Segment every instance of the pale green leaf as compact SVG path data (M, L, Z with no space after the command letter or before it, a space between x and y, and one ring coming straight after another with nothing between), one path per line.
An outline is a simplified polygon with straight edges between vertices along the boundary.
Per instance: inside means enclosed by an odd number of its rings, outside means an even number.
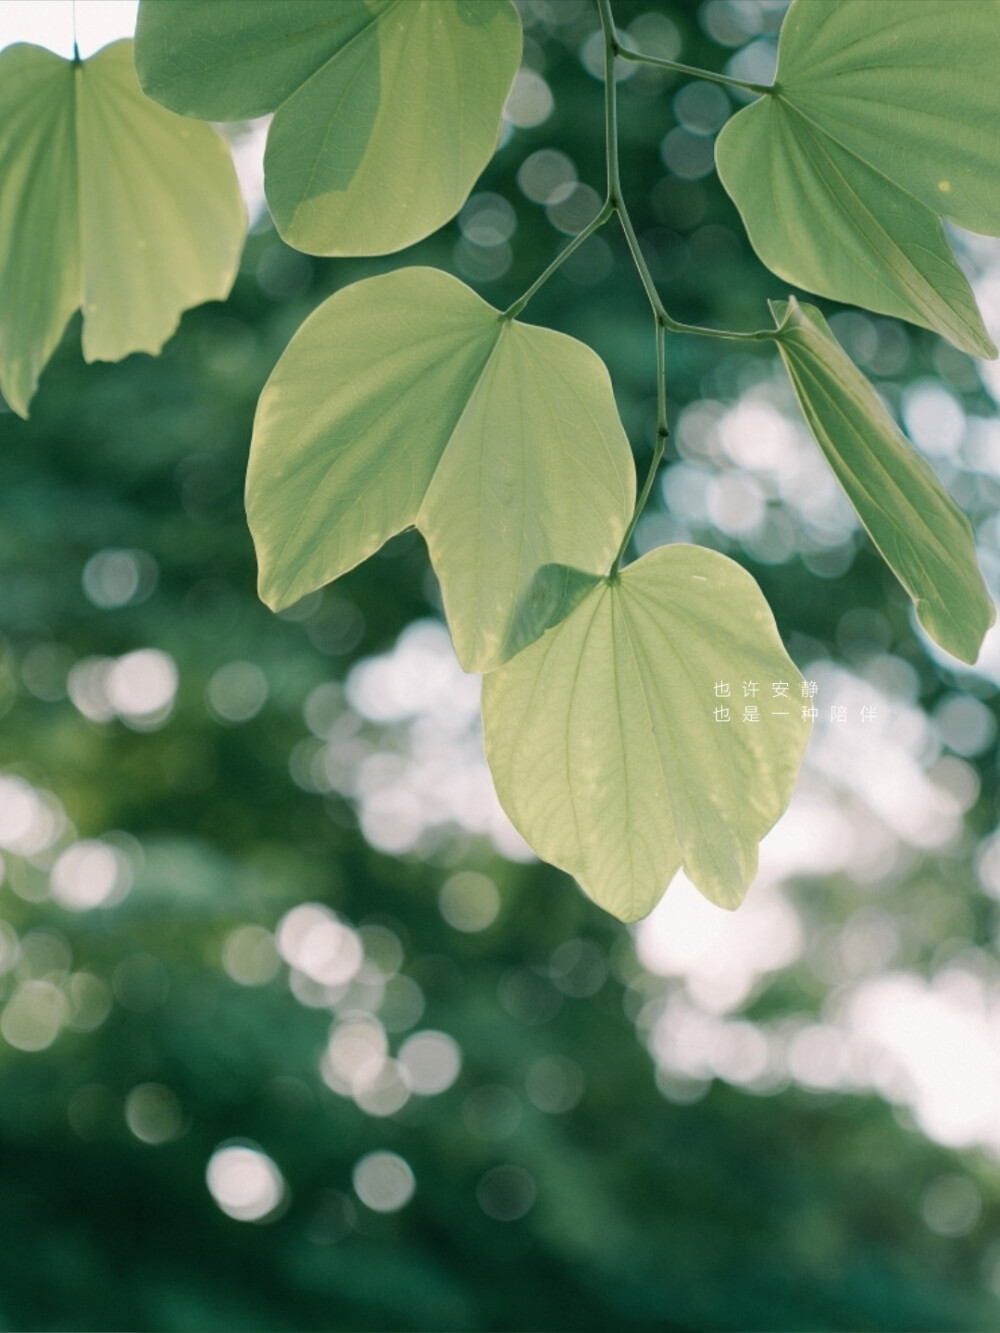
M279 610L357 565L398 531L415 524L425 536L460 660L468 670L488 670L536 636L573 597L566 580L553 579L544 567L565 565L596 574L607 571L623 535L634 503L634 469L605 368L590 348L557 332L501 319L500 313L455 279L435 269L409 268L353 284L328 300L304 322L279 361L260 398L247 475L247 511L258 554L261 598Z
M0 233L6 239L0 250L0 386L9 405L25 417L40 375L60 339L71 314L82 304L82 259L80 254L73 68L68 62L41 48L18 44L0 54Z
M931 637L950 653L969 663L976 661L984 634L995 619L995 611L978 566L971 527L924 460L900 432L869 383L841 349L818 309L791 301L770 303L778 329L776 341L808 424L873 541L915 603L918 618Z
M774 92L736 114L719 137L715 150L720 178L739 208L753 246L765 264L788 282L831 298L903 318L940 333L972 356L996 356L966 279L949 250L939 215L973 229L1000 236L1000 141L992 128L1000 118L1000 83L995 76L1000 50L1000 4L989 0L885 0L839 0L838 4L794 0L782 27Z
M166 111L143 95L134 76L130 42L120 42L78 66L36 46L15 45L0 54L0 229L6 241L0 257L0 386L14 410L25 416L42 370L75 308L83 308L83 349L86 360L116 360L135 351L158 352L188 307L228 295L236 274L245 226L243 205L228 148L215 131Z
M145 91L176 111L209 119L234 119L275 111L265 158L265 189L276 225L287 242L311 253L337 255L390 253L422 239L457 214L497 145L501 112L521 57L521 24L509 0L239 0L142 0L137 31L137 63Z
M802 716L801 677L783 649L771 612L751 575L717 551L673 544L653 551L610 580L602 578L560 624L483 681L483 713L487 755L501 802L514 824L539 855L575 876L590 898L626 922L649 913L680 866L707 897L723 907L737 907L756 872L759 841L786 808L811 726ZM743 721L746 706L757 709L757 721ZM730 698L717 698L716 685L729 685ZM729 719L716 718L716 710L729 708ZM759 691L744 695L744 681Z
M245 210L228 147L215 130L164 110L141 93L134 71L131 41L108 46L78 69L76 103L81 246L83 255L84 301L83 351L87 360L116 360L133 351L157 353L176 328L182 311L205 301L226 299L235 278L245 233Z

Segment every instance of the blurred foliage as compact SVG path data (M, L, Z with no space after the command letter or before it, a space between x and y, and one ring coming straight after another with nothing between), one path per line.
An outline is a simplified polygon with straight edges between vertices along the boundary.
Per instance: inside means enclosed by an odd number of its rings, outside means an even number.
M72 329L43 379L30 423L0 415L0 708L0 771L55 794L79 838L104 838L135 866L135 885L118 905L71 912L47 895L50 854L7 857L0 915L21 938L21 958L0 980L5 1000L27 981L65 986L68 974L89 973L108 1011L34 1050L0 1042L0 1327L32 1329L990 1329L1000 1320L988 1246L1000 1220L1000 1178L986 1158L936 1147L876 1097L784 1087L760 1096L715 1081L697 1101L657 1082L633 1023L639 967L628 935L549 867L504 861L483 841L457 830L397 858L368 845L350 801L299 787L288 770L308 696L436 609L421 543L405 536L290 619L260 606L240 493L256 394L290 335L319 299L390 262L313 261L286 249L265 222L253 230L231 301L191 312L161 357L84 367ZM237 985L221 963L233 929L251 923L268 929L305 900L324 903L354 925L392 931L427 1007L398 1024L450 1033L464 1055L457 1083L381 1117L330 1091L318 1073L331 1013L289 990L287 967L259 986ZM757 264L714 176L680 181L664 169L658 145L674 123L669 77L622 86L623 182L674 314L753 327L784 289ZM537 149L556 146L599 193L603 183L601 88L579 59L597 17L582 0L525 0L528 66L545 76L556 103L544 124L514 131L479 184L515 208L510 268L479 283L468 268L477 259L454 223L404 259L457 269L499 307L517 298L564 239L516 184L520 164ZM651 448L653 339L645 296L610 228L586 263L559 272L534 301L526 317L585 338L606 358L641 467ZM814 942L873 897L902 923L907 964L926 969L950 940L991 949L995 912L971 879L971 834L957 850L912 862L878 889L837 879L801 882L797 902ZM863 545L840 578L820 577L798 555L778 564L744 559L761 582L792 651L850 662L853 639L835 629L849 611L878 610L896 654L914 665L927 709L956 682L922 654L902 594ZM180 672L176 706L161 726L86 718L65 694L69 666L149 648L168 654ZM258 1144L288 1181L288 1204L262 1224L235 1220L219 1210L204 1182L209 1157L228 1140ZM710 342L671 341L670 408L728 393L747 367ZM159 576L147 594L101 609L83 591L86 562L109 548L145 552ZM440 887L458 868L489 874L502 895L498 919L476 934L454 930L437 908ZM357 1160L382 1148L401 1155L417 1179L412 1201L392 1214L366 1208L351 1186ZM204 702L214 673L235 660L257 664L270 686L266 705L245 723L221 720ZM976 1179L983 1214L963 1235L939 1235L920 1216L926 1188L949 1173ZM754 1016L817 1013L826 994L806 958L754 996ZM543 1111L527 1090L537 1061L557 1055L582 1072L583 1094L571 1109ZM719 69L728 53L706 34L694 4L663 5L689 62ZM509 1165L529 1174L537 1196L521 1217L501 1221L483 1178ZM144 1141L131 1129L135 1090L151 1083L174 1096L161 1142ZM552 954L568 940L590 941L602 961L597 988L562 984ZM997 776L987 750L969 826L979 836L995 823ZM908 374L935 374L935 338L910 331L909 362L886 387L890 398ZM986 409L975 377L964 386L970 409ZM622 26L650 7L618 0Z

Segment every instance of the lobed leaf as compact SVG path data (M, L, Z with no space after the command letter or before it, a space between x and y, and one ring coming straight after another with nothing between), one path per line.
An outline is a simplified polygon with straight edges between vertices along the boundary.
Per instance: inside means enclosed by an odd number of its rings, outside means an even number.
M560 624L483 681L483 713L487 755L501 802L516 827L540 856L574 875L591 898L624 921L648 914L680 866L707 897L723 907L737 907L756 872L759 841L788 804L811 724L802 718L801 678L782 647L769 607L749 573L723 555L700 547L673 545L654 550L612 579L599 579ZM762 693L746 703L759 709L759 721L743 721L742 682L756 681ZM716 682L728 682L733 696L721 702L713 692ZM715 707L732 707L729 721L716 720ZM787 696L772 697L776 683L787 686Z
M995 72L1000 49L1000 7L995 0L964 0L957 12L952 0L845 0L824 4L794 0L782 27L774 90L734 116L717 139L716 158L720 177L740 211L755 250L768 268L786 280L821 295L903 318L941 334L972 356L996 357L968 283L947 245L940 218L1000 236L1000 140L988 128L1000 119L1000 87Z
M975 662L985 633L995 618L995 609L978 566L970 523L948 496L925 460L917 454L888 414L869 382L843 352L819 310L792 298L787 302L770 302L778 329L776 341L808 425L877 548L912 598L921 623L937 644L968 663Z
M501 113L521 56L521 28L511 0L239 0L141 0L137 30L137 65L145 91L177 112L206 119L239 119L275 111L265 156L265 190L277 228L287 242L310 253L330 255L382 254L399 250L436 230L458 212L496 147Z
M593 351L563 334L502 319L499 313L460 282L436 269L410 268L356 283L333 296L307 319L278 362L260 397L247 474L247 512L258 555L260 597L278 610L356 566L395 533L415 524L425 536L459 658L466 670L489 670L536 637L566 605L566 582L551 578L547 567L567 565L599 575L609 567L631 515L635 490L634 468L605 367Z
M0 54L0 229L6 241L0 257L0 386L12 408L25 417L40 375L74 310L83 309L83 352L86 360L117 360L134 351L158 352L188 307L227 296L235 278L245 230L244 209L229 151L215 130L180 118L145 98L136 81L129 42L119 42L77 66L39 47L18 44Z

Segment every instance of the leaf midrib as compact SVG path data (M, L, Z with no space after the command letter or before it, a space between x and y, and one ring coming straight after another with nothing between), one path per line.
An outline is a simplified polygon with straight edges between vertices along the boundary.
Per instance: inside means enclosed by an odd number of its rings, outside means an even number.
M787 111L798 115L807 122L815 133L831 140L849 156L866 167L888 184L911 199L916 207L936 216L931 209L897 181L846 143L793 99L784 96L784 87L781 92L774 97L777 103L784 106Z

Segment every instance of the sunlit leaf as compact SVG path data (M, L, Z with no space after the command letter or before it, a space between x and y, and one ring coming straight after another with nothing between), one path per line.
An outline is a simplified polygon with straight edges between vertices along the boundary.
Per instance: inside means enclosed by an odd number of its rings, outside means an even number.
M879 551L913 599L920 622L937 643L966 662L975 662L985 633L996 614L979 569L970 524L947 495L928 464L902 435L869 383L843 352L817 308L792 301L770 303L778 328L776 340L807 422Z
M25 416L40 374L74 310L83 307L83 352L86 360L117 360L134 351L158 352L188 307L228 295L236 273L245 227L244 209L229 151L216 131L168 112L145 97L135 81L130 42L119 42L77 66L37 46L15 45L0 54L0 269L0 386L13 409Z
M634 503L634 469L605 367L585 345L553 331L506 320L459 281L435 269L409 268L354 284L333 296L308 319L292 340L261 394L247 475L247 511L258 554L261 598L279 610L357 565L394 534L413 524L423 533L438 577L459 658L468 670L488 670L530 641L573 600L566 580L551 577L545 567L564 565L595 573L606 572L623 535Z
M836 3L795 0L783 24L774 92L736 114L717 139L718 174L740 210L754 248L765 264L785 280L827 297L901 317L938 332L973 356L996 356L965 277L948 248L940 216L973 230L1000 236L1000 138L991 130L1000 120L1000 82L995 75L1000 48L1000 5L992 0L841 0Z
M787 806L811 724L802 717L801 678L782 647L770 610L750 574L720 553L687 545L659 548L625 569L618 580L600 579L562 622L484 681L483 709L487 754L500 799L513 823L540 856L572 874L596 902L623 920L635 920L651 910L680 866L709 899L728 908L738 905L756 872L759 841ZM719 697L715 686L729 686L730 697ZM757 721L744 720L746 707L754 709Z
M311 253L333 255L390 253L422 239L457 214L497 145L501 112L521 58L521 24L509 0L224 0L142 0L137 31L137 64L145 91L176 111L213 120L239 119L276 111L265 158L265 190L277 227L288 243Z

